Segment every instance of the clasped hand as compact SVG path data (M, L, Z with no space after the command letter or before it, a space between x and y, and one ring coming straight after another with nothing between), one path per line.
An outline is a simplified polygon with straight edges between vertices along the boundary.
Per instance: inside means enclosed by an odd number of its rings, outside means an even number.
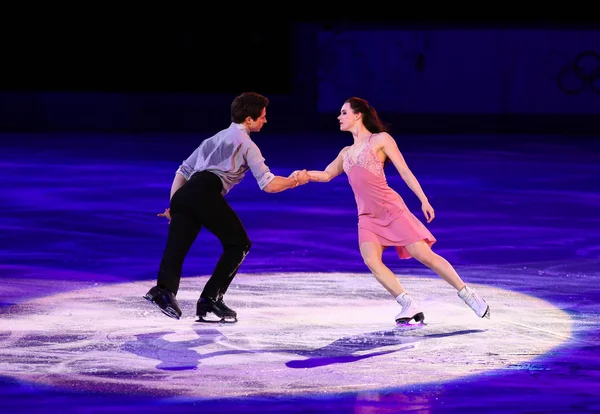
M298 183L298 185L303 185L309 182L310 178L306 170L305 169L303 170L297 170L292 173L288 178L294 178Z

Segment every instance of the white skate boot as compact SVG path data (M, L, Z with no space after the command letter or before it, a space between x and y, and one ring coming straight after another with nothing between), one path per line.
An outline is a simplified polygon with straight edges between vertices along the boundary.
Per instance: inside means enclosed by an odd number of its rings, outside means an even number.
M482 318L486 318L490 319L490 309L488 304L473 290L466 286L458 292L458 296L465 301L466 304L471 307L478 317Z
M418 323L422 323L424 320L424 315L420 308L412 298L405 292L397 296L396 299L402 308L401 312L395 317L397 325L408 325L413 320Z

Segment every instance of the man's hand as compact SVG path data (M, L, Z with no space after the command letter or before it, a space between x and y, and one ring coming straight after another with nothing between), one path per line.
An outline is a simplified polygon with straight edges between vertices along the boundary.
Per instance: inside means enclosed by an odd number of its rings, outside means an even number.
M169 225L171 221L170 208L166 208L164 212L165 213L160 213L156 215L159 217L166 217L169 221Z
M301 170L298 174L298 181L299 181L301 185L307 184L310 180L310 178L307 172L307 170Z
M295 179L298 183L298 185L303 185L309 182L310 178L307 172L307 170L303 169L305 170L297 170L293 172L290 176L290 177L295 178Z

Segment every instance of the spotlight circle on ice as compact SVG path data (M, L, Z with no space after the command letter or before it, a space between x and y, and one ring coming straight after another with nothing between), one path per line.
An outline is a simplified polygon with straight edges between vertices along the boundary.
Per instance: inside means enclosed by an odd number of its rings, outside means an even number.
M397 328L394 319L400 307L369 274L329 273L238 274L225 299L237 312L238 322L234 324L208 324L194 322L199 289L209 276L183 277L178 299L183 314L179 321L168 317L142 298L152 281L97 286L49 295L4 309L0 326L0 368L4 375L27 381L70 389L119 393L203 398L355 392L399 388L411 385L454 380L495 370L516 370L571 338L572 322L566 313L546 301L520 293L484 285L469 284L484 294L494 311L492 319L478 318L442 279L399 275L403 284L419 302L426 316L424 326Z

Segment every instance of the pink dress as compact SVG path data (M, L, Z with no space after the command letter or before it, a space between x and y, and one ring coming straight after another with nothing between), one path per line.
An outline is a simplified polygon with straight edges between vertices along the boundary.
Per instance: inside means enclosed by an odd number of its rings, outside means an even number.
M358 228L359 244L365 242L375 242L387 248L394 246L401 259L407 259L412 257L404 246L423 240L431 246L437 241L429 230L415 216L407 207L404 201L398 193L389 187L385 176L383 163L379 160L370 144L370 138L359 153L355 163L346 151L343 156L343 167L355 196L358 212Z

